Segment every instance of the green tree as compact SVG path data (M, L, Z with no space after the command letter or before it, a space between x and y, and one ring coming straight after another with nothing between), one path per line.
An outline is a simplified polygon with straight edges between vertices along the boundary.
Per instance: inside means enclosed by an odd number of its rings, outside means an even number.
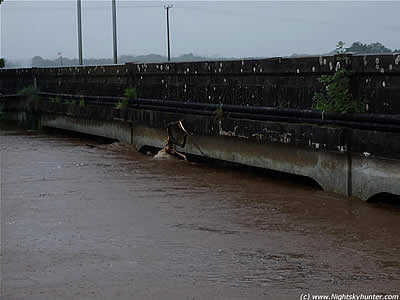
M319 111L334 112L362 112L362 103L354 100L351 92L349 87L350 85L350 77L348 73L344 68L335 72L334 75L323 75L319 80L322 84L324 88L323 90L315 94L313 98L313 108Z
M5 59L4 58L0 58L0 68L4 68L5 64Z
M367 46L371 49L372 54L373 53L383 53L381 54L388 53L392 53L391 49L385 47L385 46L378 42L374 43L372 43Z
M350 89L350 73L343 67L336 70L336 72L332 75L322 75L319 80L323 87L322 90L314 94L313 99L313 109L320 111L331 112L339 112L343 113L352 112L363 112L363 107L362 102L354 99ZM337 58L339 62L346 60L343 55L346 51L345 44L343 41L339 41L336 46L336 54L340 56Z
M336 54L344 54L346 51L345 47L344 49L345 42L341 41L339 41L336 46Z
M368 44L364 44L358 41L359 42L355 42L348 48L346 48L346 52L351 52L357 54L379 54L392 53L392 50L386 47L385 46L378 42Z

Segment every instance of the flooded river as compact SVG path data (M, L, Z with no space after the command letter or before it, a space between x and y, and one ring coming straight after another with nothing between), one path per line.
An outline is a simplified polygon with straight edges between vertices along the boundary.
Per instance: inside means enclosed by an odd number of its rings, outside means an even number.
M400 205L373 204L326 193L312 186L302 184L281 176L267 175L242 169L224 168L172 159L158 159L137 152L130 146L116 143L104 145L85 138L4 128L0 130L1 202L1 263L2 299L299 299L300 293L400 293Z

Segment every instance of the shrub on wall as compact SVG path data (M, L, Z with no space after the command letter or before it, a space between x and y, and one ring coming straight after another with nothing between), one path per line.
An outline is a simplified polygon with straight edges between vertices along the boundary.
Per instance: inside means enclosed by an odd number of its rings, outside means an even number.
M127 109L129 104L129 100L135 100L137 99L137 95L136 88L127 88L124 90L124 94L125 98L121 101L119 101L116 105L116 109L121 110L125 110Z
M126 110L128 107L128 98L124 98L121 102L120 100L116 105L116 109L121 110Z
M356 112L360 112L364 111L364 107L363 102L353 98L350 86L350 72L340 65L345 65L346 57L341 56L345 53L344 44L345 43L340 41L337 45L336 52L338 55L338 63L336 71L333 75L323 75L318 79L324 88L320 91L315 93L313 97L313 109L320 111L345 113Z
M130 100L136 100L137 98L137 93L136 88L128 88L124 90L124 96Z
M38 111L38 108L40 100L39 91L36 87L32 86L29 86L22 89L17 94L25 98L25 108L29 111L34 112Z
M332 75L323 75L319 80L322 84L324 88L322 91L315 93L313 100L313 108L320 111L333 112L363 112L363 106L362 102L354 99L353 98L350 88L350 77L349 72L343 69L337 71Z
M79 106L80 108L84 108L85 106L85 100L83 96L80 97Z

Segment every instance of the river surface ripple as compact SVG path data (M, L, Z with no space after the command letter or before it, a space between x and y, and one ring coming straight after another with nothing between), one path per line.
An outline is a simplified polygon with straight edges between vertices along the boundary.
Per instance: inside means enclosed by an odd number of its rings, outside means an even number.
M372 204L331 194L278 177L261 175L239 169L220 168L177 160L157 159L137 152L132 146L119 144L102 145L82 138L31 132L16 129L0 130L2 290L3 299L299 299L300 293L399 293L400 281L400 207L395 205Z

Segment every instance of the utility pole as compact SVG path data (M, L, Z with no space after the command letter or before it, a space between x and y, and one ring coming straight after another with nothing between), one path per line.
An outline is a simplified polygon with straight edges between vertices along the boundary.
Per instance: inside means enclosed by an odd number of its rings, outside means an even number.
M4 58L1 58L2 53L1 52L1 48L0 51L0 69L5 67L6 61ZM3 1L4 0L0 0L0 18L1 20L1 5ZM0 21L0 31L2 31L1 24L2 22Z
M114 60L114 64L116 64L118 63L117 44L117 31L116 12L116 0L112 0L112 14L113 32L113 46Z
M168 61L170 61L170 38L169 21L169 9L173 7L173 5L165 5L164 7L166 10L166 14L167 22L166 27L167 25L167 34L168 50Z
M82 45L82 28L81 9L81 0L77 0L77 11L78 29L78 45L79 61L79 65L83 65Z

